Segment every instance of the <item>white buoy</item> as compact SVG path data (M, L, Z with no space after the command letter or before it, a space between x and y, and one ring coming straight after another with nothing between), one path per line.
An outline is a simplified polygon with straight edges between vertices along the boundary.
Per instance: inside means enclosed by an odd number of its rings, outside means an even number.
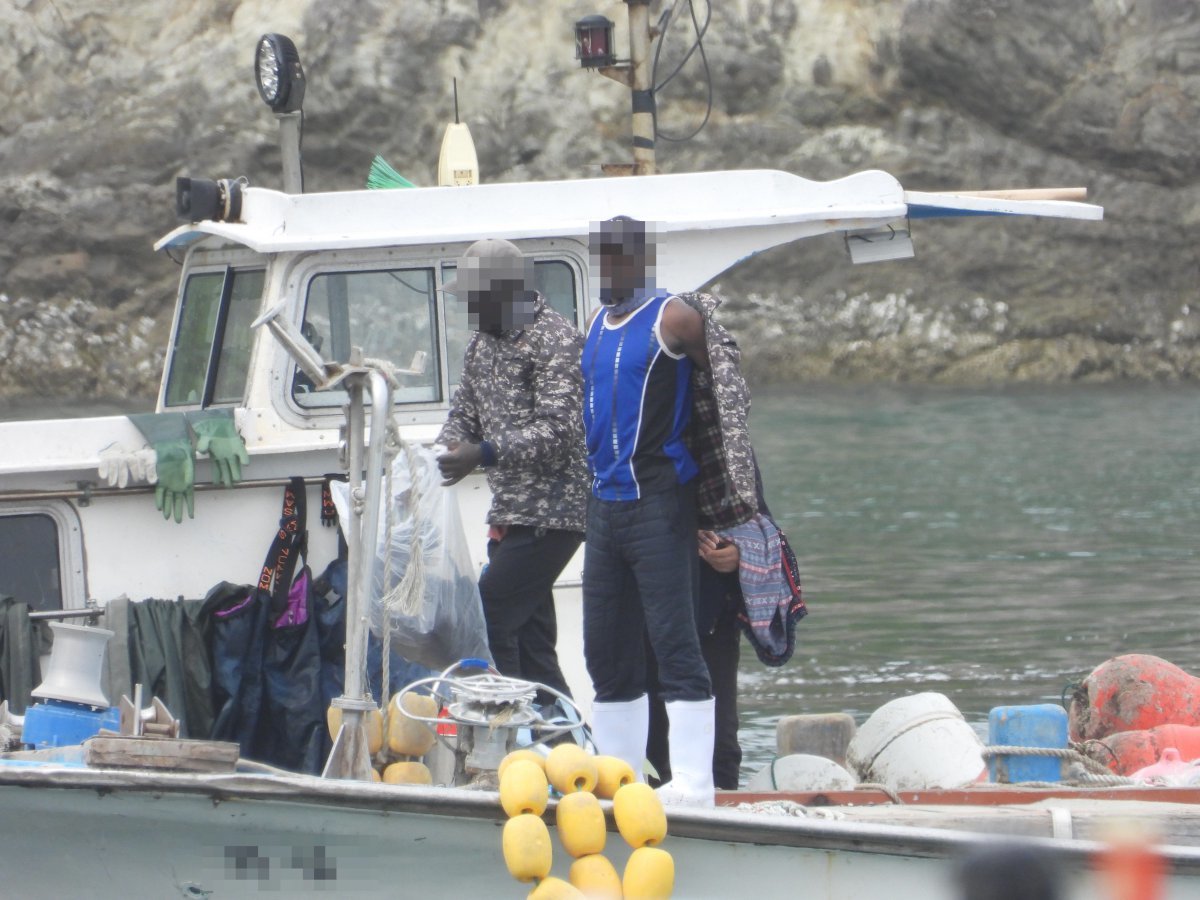
M863 782L884 784L893 790L919 790L962 787L980 780L986 773L982 741L950 700L944 694L929 692L898 698L878 708L857 731L847 750L847 762Z
M844 768L828 758L811 754L790 754L775 759L768 765L751 776L746 785L746 791L773 791L796 792L853 790L856 785L856 778Z

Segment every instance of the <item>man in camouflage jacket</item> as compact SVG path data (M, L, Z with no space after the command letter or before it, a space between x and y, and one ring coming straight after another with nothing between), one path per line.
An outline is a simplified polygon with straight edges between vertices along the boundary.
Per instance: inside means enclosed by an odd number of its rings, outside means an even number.
M510 241L484 240L472 245L460 260L456 283L444 289L466 297L471 321L478 329L466 347L460 383L438 440L448 448L438 459L445 485L455 484L478 466L484 467L492 494L487 564L479 582L492 656L501 674L538 682L569 695L556 655L557 628L552 587L583 538L588 478L582 431L580 354L582 341L577 329L527 286L533 285L532 263Z

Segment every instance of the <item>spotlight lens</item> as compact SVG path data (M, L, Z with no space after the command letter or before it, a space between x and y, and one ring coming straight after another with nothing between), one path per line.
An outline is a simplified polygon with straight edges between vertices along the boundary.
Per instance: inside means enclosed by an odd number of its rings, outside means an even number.
M279 76L280 63L270 40L263 39L259 44L258 59L258 67L261 87L264 97L268 103L272 103L277 99L280 85Z

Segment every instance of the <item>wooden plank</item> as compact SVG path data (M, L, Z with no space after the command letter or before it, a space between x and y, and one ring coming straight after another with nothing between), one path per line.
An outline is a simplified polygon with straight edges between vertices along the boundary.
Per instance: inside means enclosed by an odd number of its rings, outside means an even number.
M1078 788L1068 786L1039 788L1010 785L989 784L973 788L953 789L932 789L920 791L901 791L893 795L903 804L979 806L1030 804L1050 799L1144 801L1191 804L1200 806L1200 788L1141 785L1113 787ZM873 787L841 791L782 792L717 791L716 802L718 806L736 806L741 803L787 800L806 806L865 806L895 804L893 796Z
M99 767L166 769L182 771L205 772L233 772L239 757L239 747L236 743L212 741L123 737L94 737L84 743L84 760L87 765Z
M961 196L971 197L1016 200L1048 200L1086 202L1087 198L1087 187L1060 187L1058 188L1041 188L1019 189L957 191L949 191L945 193Z

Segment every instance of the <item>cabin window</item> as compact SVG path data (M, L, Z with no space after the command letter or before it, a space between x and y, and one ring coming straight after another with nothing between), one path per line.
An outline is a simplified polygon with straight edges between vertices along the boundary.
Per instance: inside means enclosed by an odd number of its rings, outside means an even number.
M549 305L561 314L570 322L578 327L578 312L575 274L571 266L561 261L535 261L535 271L537 290L546 298ZM468 320L466 301L454 294L445 293L444 298L447 335L447 351L450 386L459 384L466 345L474 331ZM456 266L446 264L443 268L443 284L455 278Z
M326 361L348 361L352 346L361 348L364 358L385 360L397 367L399 386L394 394L397 403L425 403L441 401L434 268L407 268L401 269L322 273L313 277L308 285L302 333ZM343 390L315 391L308 377L298 370L293 383L293 395L303 408L341 406L346 395Z
M172 350L164 406L208 406L212 404L237 404L243 400L248 375L253 334L250 326L260 307L265 275L262 269L230 269L196 273L187 277Z
M59 610L63 608L62 582L60 572L60 549L57 523L51 516L39 514L0 515L0 595L6 595L28 604L35 611Z

